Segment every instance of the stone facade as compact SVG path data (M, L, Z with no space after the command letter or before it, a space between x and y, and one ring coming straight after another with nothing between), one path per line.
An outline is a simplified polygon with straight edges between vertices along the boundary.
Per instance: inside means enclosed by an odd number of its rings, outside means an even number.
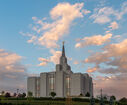
M54 72L48 72L42 73L41 72L40 77L28 77L27 82L27 90L28 92L32 92L34 97L49 97L51 92L55 92L56 93L56 97L76 96L80 96L78 95L82 94L85 96L85 95L88 91L92 97L93 93L93 85L92 78L86 73L74 73L71 71L71 67L68 65L66 56L65 55L65 51L64 46L63 44L62 53L62 54L60 58L60 64L57 64L56 67L56 71Z

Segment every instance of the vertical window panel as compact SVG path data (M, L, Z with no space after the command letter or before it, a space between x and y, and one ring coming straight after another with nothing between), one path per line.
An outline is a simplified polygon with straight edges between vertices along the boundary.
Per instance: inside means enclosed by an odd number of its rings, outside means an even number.
M68 97L70 94L70 77L66 77L66 93Z
M53 75L51 77L50 75L49 81L49 85L51 93L53 91L54 91L55 79Z

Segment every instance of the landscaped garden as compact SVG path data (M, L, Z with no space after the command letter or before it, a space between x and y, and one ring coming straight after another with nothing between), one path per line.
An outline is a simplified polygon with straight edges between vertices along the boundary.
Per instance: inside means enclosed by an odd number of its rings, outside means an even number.
M2 96L0 100L0 105L91 105L90 102L92 100L88 99L74 98L70 98L69 100L64 98L54 98L56 99L48 98L4 98L6 97L2 98ZM121 103L116 102L111 105L127 105L127 103ZM100 101L97 99L95 99L95 104L92 105L100 105ZM103 105L110 105L110 102L108 101L104 101L105 104ZM125 100L124 98L123 101Z
M28 97L26 97L26 93L22 93L21 95L21 93L17 94L15 93L12 95L11 96L9 92L7 92L5 94L4 90L2 93L1 91L2 95L0 95L0 105L127 105L127 98L124 97L119 100L118 99L117 101L115 96L105 97L107 96L101 96L103 95L96 97L98 98L96 98L91 97L90 99L90 95L86 95L85 97L81 95L78 96L80 97L76 97L60 98L54 96L57 94L53 93L50 93L51 97L44 97L36 98L31 95L33 94L28 94Z

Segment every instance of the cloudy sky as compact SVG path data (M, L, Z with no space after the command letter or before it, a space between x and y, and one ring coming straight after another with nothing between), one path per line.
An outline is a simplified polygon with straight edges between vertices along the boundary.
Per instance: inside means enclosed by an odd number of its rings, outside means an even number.
M88 73L93 77L95 95L100 94L100 89L102 88L104 94L117 96L118 98L126 96L127 98L127 32L127 0L44 0L24 0L20 1L14 0L1 0L0 3L0 90L10 91L14 92L18 87L22 93L26 90L26 80L27 76L38 75L42 72L49 72L55 70L55 64L59 63L59 58L61 55L61 51L62 41L65 41L66 55L68 57L68 61L71 66L73 72L77 72Z

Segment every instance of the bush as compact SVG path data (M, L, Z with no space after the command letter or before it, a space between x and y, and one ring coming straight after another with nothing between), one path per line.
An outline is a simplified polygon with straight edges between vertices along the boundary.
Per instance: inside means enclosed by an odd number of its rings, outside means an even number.
M116 97L112 95L113 96L110 96L111 99L116 100Z
M81 102L90 102L90 99L77 98L72 98L72 101Z
M88 91L85 96L88 97L90 97L90 93Z
M124 97L120 99L119 102L124 103L126 103L127 105L127 98Z
M51 92L50 94L53 98L57 95L56 94L55 92Z

